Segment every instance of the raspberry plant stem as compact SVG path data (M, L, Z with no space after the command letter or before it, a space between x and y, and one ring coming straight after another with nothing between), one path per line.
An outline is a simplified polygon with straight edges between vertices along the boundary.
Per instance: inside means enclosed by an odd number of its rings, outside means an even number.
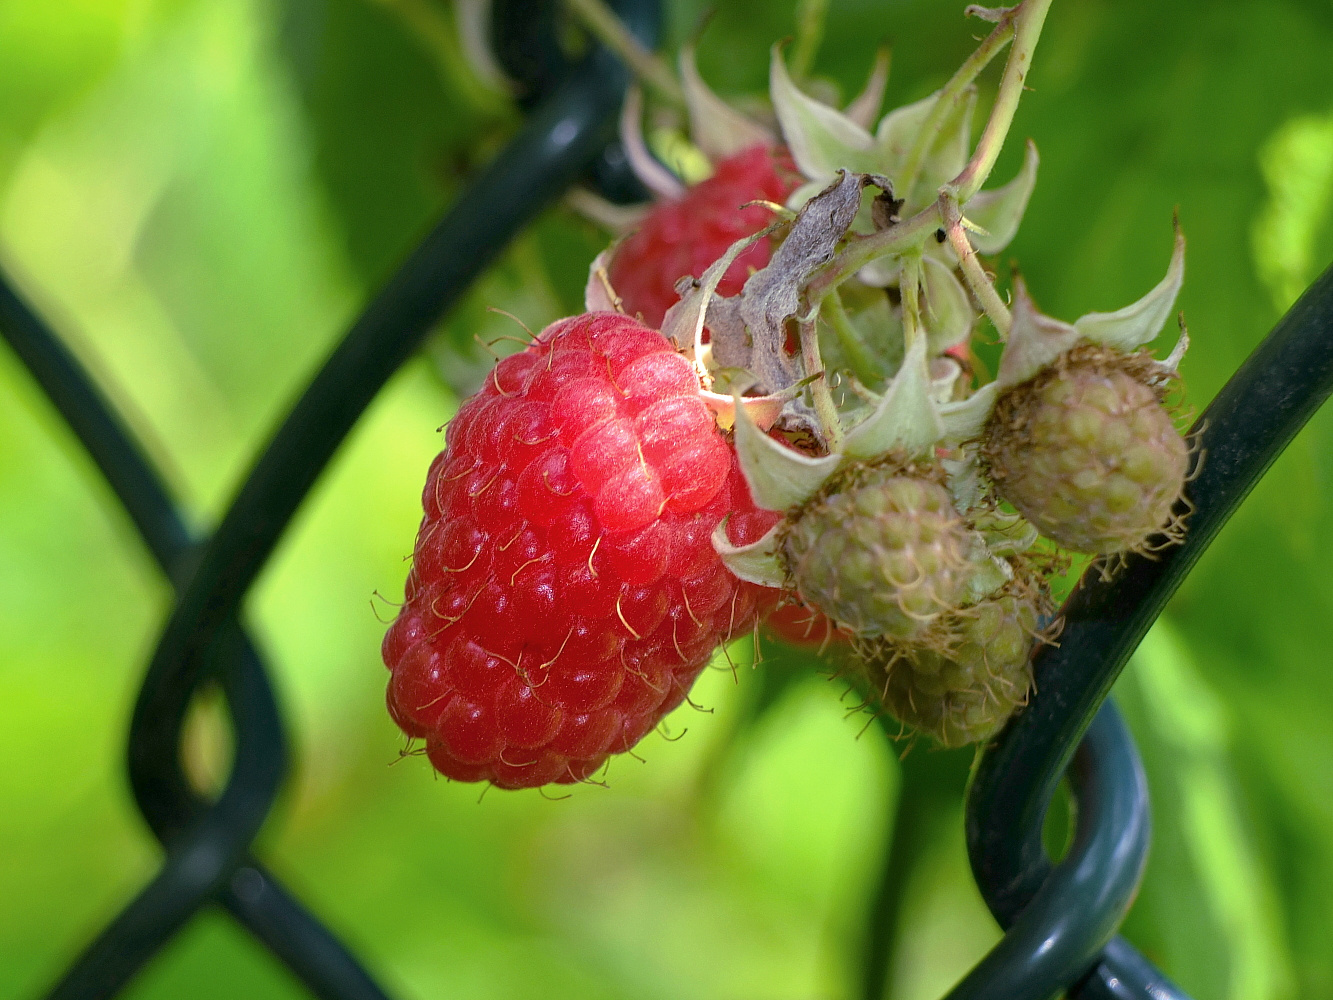
M870 235L850 237L845 247L820 271L816 273L809 284L807 293L812 304L819 304L844 281L865 265L876 259L895 253L901 253L913 247L922 245L927 237L940 227L939 204L932 203L913 217Z
M1024 0L1021 4L1003 13L1001 18L1013 18L1013 42L994 104L982 135L970 160L961 173L943 188L955 197L958 204L964 204L979 191L990 175L1009 130L1022 93L1032 57L1052 0Z
M975 79L1013 37L1015 12L1020 8L1010 8L1004 12L994 30L963 63L954 75L938 93L938 97L921 128L898 176L894 180L900 197L908 197L915 185L927 152L933 144L945 122L949 119Z
M1009 310L999 295L990 276L983 269L967 236L957 201L948 192L940 196L941 213L944 219L946 235L959 260L961 269L970 289L996 328L1001 340L1007 339L1012 321Z
M920 337L924 335L920 321L920 298L921 258L919 254L910 252L903 255L900 283L905 352L909 352Z
M822 315L836 335L840 349L845 353L858 379L869 386L877 377L875 362L868 353L845 310L839 294L835 288L823 301L821 308Z
M819 349L817 331L819 310L817 306L810 309L799 321L799 336L803 362L806 377L812 379L809 386L814 407L825 439L824 443L832 453L841 448L843 434L835 403L833 399Z

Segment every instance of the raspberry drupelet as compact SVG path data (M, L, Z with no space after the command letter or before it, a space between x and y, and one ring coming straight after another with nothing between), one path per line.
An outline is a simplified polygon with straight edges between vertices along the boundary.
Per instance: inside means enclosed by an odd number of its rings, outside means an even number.
M702 399L695 370L660 333L616 313L593 313L556 322L522 351L498 363L481 392L466 401L448 426L445 449L431 464L423 496L424 516L406 586L406 603L384 639L382 654L392 673L387 696L390 713L407 736L423 738L433 767L449 778L514 788L580 781L596 771L610 754L628 751L681 702L719 644L749 629L774 603L777 593L740 581L727 570L711 546L711 534L725 515L734 545L754 541L777 519L755 508L731 450Z
M681 198L656 204L637 230L617 246L609 268L609 279L629 315L639 314L649 326L659 327L667 311L678 299L674 285L683 275L699 276L738 240L758 232L773 220L773 214L762 206L740 207L751 201L784 202L801 180L786 151L757 145L718 162L712 176L691 187ZM743 252L726 272L717 290L723 296L738 295L750 273L768 264L772 246L763 239Z

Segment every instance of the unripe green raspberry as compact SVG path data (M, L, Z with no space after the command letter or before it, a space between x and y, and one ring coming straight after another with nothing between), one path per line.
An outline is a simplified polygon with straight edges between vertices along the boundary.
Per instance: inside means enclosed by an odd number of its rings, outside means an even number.
M850 632L863 637L888 636L906 641L925 635L940 616L963 604L968 586L977 574L977 540L956 512L946 489L911 468L861 466L841 475L795 517L781 539L781 557L791 584L806 603L820 610Z
M1188 447L1162 404L1161 369L1146 355L1126 355L1090 344L1066 352L1053 366L1001 396L984 433L983 452L997 492L1048 537L1067 549L1094 555L1144 549L1150 537L1158 532L1177 537L1181 526L1172 523L1172 505L1181 494L1188 467Z
M863 665L868 685L887 711L905 725L929 735L947 748L982 741L997 733L1017 707L1025 703L1032 681L1029 656L1039 618L1036 599L1007 593L969 608L955 616L956 641L948 654L887 643L866 653Z

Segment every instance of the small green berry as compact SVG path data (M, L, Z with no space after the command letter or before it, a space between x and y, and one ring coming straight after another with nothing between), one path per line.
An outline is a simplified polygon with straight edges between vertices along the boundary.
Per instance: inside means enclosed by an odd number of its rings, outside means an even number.
M825 613L847 631L863 637L887 636L905 641L918 638L930 631L937 619L961 605L977 572L979 541L957 513L945 488L916 469L899 466L857 466L840 475L792 519L782 538L780 553L790 584L803 601Z
M1179 535L1179 528L1172 523L1172 506L1182 492L1189 462L1188 447L1162 404L1161 369L1146 355L1126 355L1090 344L1068 351L1055 364L1001 396L983 435L983 452L997 492L1048 537L1068 549L1095 555L1144 549L1153 534Z
M1037 628L1038 608L1037 599L1006 593L949 616L955 632L952 648L945 653L889 642L861 652L861 667L871 692L895 719L949 747L984 741L997 733L1019 705L1025 704L1032 681L1029 655Z

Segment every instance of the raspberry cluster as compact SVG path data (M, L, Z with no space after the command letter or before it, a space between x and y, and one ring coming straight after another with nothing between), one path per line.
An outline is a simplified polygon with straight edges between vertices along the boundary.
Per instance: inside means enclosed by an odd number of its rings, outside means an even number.
M520 353L499 362L482 391L462 405L428 476L405 606L384 640L390 714L446 777L513 788L587 780L611 754L628 751L681 701L717 647L778 608L772 632L835 653L875 705L946 746L991 739L1030 693L1032 645L1055 634L1049 583L1065 563L1055 547L1101 557L1101 569L1182 539L1189 450L1166 405L1188 337L1160 362L1143 351L1169 318L1183 279L1184 241L1179 230L1166 278L1133 305L1065 322L1040 314L1019 279L1005 297L977 256L999 254L1015 235L1035 183L1038 157L1030 143L1020 173L1004 186L983 190L1026 76L1046 5L1033 0L1001 12L991 37L946 88L879 119L882 73L844 110L822 104L790 79L779 45L773 49L769 87L780 136L722 104L683 56L691 142L715 163L710 178L649 208L638 229L595 261L588 286L589 313L551 325ZM973 146L971 79L1006 43L1013 46L990 119ZM971 347L983 311L1006 344L993 380L979 385ZM673 194L638 137L626 147L646 184ZM714 410L735 430L730 440L719 431Z
M1031 678L1028 656L1041 617L1050 612L1046 589L1030 560L995 560L983 536L958 510L946 487L947 473L937 462L890 456L874 464L854 463L844 467L801 507L790 512L775 536L787 585L804 607L816 608L830 622L817 637L822 646L839 640L844 648L830 651L840 671L853 677L870 699L904 724L950 747L991 737L1026 698Z
M592 313L553 324L522 352L500 361L481 392L465 402L447 428L446 447L429 469L405 605L384 639L383 659L392 672L387 698L391 715L407 735L424 739L431 764L447 777L513 788L584 780L610 755L630 749L682 700L719 644L752 627L759 612L768 608L762 589L733 577L713 549L710 536L726 514L731 539L740 545L764 534L777 517L755 509L732 453L700 396L697 374L661 334L617 313Z

